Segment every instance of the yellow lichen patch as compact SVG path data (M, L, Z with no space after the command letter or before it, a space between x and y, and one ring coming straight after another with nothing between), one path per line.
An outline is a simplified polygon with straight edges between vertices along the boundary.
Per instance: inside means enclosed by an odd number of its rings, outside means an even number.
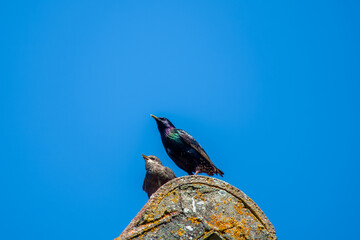
M254 215L248 208L244 207L243 203L242 203L239 201L234 207L239 214L245 216L247 216L251 218L255 221L258 222L259 220Z
M205 201L205 199L202 193L197 191L196 192L198 196L195 196L195 199L198 198L204 201Z
M245 240L248 230L249 229L245 229L243 226L237 225L230 229L226 229L224 232L229 235L233 237L235 239Z
M266 228L262 225L260 223L257 227L257 229L261 230Z
M260 223L257 227L256 231L258 235L263 229L264 231L265 227L262 225Z
M211 216L211 220L209 223L215 227L216 227L216 229L220 230L220 231L231 228L236 224L236 220L232 217L228 218L230 217L223 216L220 212L219 214L215 214Z
M242 215L245 213L242 211L243 207L242 203L238 202L234 207L239 214Z
M141 223L141 224L145 225L154 223L158 222L167 217L173 214L173 213L166 209L161 209L161 208L159 209L154 209L153 212L146 212L143 216Z
M174 191L170 192L168 192L165 196L166 198L170 198L170 202L171 200L173 203L177 203L179 200L179 195L175 189Z
M227 204L233 201L232 198L228 198L230 199L224 199L223 203L224 201L224 204Z
M155 219L155 214L153 213L147 213L149 214L145 214L144 219L144 223L147 224L145 223L150 223L154 221Z
M242 224L245 225L246 225L246 220L243 218L241 221Z
M183 236L185 234L185 230L184 230L181 228L177 230L178 237L179 236Z
M254 220L254 221L258 222L259 220L251 211L251 210L247 208L243 208L242 210L243 214L244 215L248 216Z
M201 223L201 220L195 217L190 217L189 216L188 221L192 221L190 222L197 224Z
M223 232L231 236L235 239L246 239L249 235L250 230L251 232L251 227L252 226L244 224L246 223L244 219L243 218L241 222L238 222L235 218L231 217L227 217L220 214L216 214L212 216L211 215L211 220L208 225L211 225L218 230L218 231Z
M159 228L160 227L154 227L149 231L153 232L157 232Z
M161 203L163 204L156 203L154 202L147 208L144 215L143 216L141 225L142 224L146 224L151 223L158 220L171 214L171 208L168 207L167 204ZM179 201L179 195L176 190L171 192L169 192L164 196L170 201L175 204Z
M224 199L224 204L227 204L231 201L229 199ZM231 198L230 197L230 199L231 199Z

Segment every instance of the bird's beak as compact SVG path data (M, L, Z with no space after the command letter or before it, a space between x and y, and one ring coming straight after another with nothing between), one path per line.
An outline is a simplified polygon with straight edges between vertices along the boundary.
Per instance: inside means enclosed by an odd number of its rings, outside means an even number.
M142 157L146 160L150 159L149 158L149 157L143 154L142 153Z
M151 114L150 116L154 118L156 120L159 118Z

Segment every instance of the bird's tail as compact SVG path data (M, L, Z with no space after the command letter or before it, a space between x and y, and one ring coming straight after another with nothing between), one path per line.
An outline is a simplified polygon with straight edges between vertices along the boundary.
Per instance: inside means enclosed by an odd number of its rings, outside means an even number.
M224 174L220 169L219 169L215 167L215 169L214 173L217 174L219 174L222 178Z

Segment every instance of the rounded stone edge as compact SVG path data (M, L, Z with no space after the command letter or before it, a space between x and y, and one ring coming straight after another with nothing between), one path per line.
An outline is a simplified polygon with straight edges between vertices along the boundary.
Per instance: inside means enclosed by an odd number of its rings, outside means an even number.
M204 176L198 176L190 175L176 178L168 182L159 188L151 197L143 207L124 230L121 234L116 240L125 239L129 236L133 235L133 233L137 231L137 224L141 218L147 208L152 206L154 204L159 204L162 200L168 193L181 186L189 184L203 184L218 188L226 191L242 201L250 210L254 215L265 227L268 232L276 236L275 228L274 227L264 213L256 203L244 193L239 189L224 181L216 178Z

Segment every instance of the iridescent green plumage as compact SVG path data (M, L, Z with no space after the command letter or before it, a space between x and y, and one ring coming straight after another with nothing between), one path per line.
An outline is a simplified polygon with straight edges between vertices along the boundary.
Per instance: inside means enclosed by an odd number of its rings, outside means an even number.
M174 125L167 119L162 117L156 117L152 115L152 117L156 120L163 144L167 153L172 160L176 163L176 165L188 173L189 175L201 173L205 173L211 176L217 174L223 176L223 172L214 165L204 150L196 140L189 134L185 131L180 129L176 129Z
M177 131L173 131L168 134L167 135L168 137L176 141L181 141L180 136L179 138L179 133Z

